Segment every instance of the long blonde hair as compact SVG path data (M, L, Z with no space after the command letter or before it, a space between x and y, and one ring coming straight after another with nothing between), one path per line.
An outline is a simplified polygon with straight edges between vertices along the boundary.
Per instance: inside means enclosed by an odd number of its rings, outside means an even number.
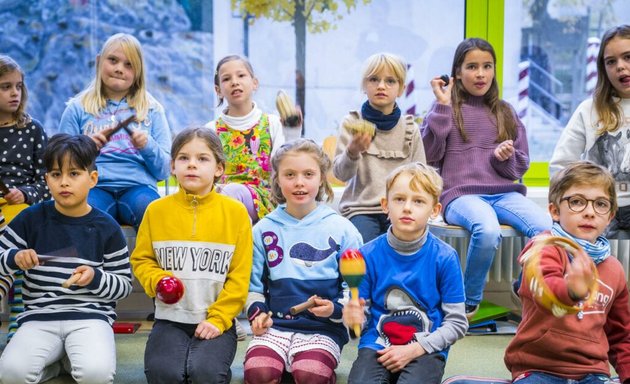
M22 88L20 104L17 110L11 115L16 122L17 128L23 128L31 121L31 117L25 112L28 99L28 94L26 85L24 82L24 73L20 66L11 57L4 55L0 55L0 77L18 70L22 78Z
M461 107L464 101L468 98L469 94L463 85L461 80L457 79L457 75L461 72L463 63L468 52L475 50L479 50L490 53L496 68L496 54L491 44L484 40L479 38L468 38L461 42L456 49L452 65L451 76L456 80L451 92L452 104L456 124L464 141L468 141L468 137L464 127L464 120L461 111ZM517 131L516 122L513 111L509 104L499 98L499 90L496 75L493 79L489 89L483 97L484 104L488 106L492 114L496 119L498 134L497 142L501 142L509 139L515 139Z
M99 115L106 106L107 99L103 89L102 72L103 63L107 55L116 48L120 47L129 61L134 72L134 80L127 94L127 103L130 107L135 109L136 116L138 121L142 121L146 118L151 102L151 97L146 90L146 86L145 69L141 46L139 42L134 36L123 33L119 33L113 35L105 42L99 55L99 60L97 61L96 76L88 86L79 96L85 111L93 115Z
M605 133L614 131L621 126L623 119L623 112L620 106L612 97L620 97L608 78L604 61L604 54L607 44L616 37L626 39L630 39L630 25L621 25L612 28L604 33L600 46L597 59L597 80L593 96L593 103L599 117L598 123L597 134L601 135Z

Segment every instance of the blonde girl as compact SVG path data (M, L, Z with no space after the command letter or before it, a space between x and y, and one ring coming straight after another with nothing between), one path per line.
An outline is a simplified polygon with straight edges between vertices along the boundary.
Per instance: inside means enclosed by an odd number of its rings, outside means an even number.
M352 111L343 119L335 152L333 172L338 179L347 183L339 204L340 213L352 222L358 229L366 243L386 232L390 224L387 216L382 212L380 201L385 192L385 179L391 171L402 164L419 161L426 162L422 140L417 126L412 115L403 115L396 102L397 98L401 96L405 88L407 65L400 57L387 53L379 53L367 58L361 81L361 88L368 97L359 111ZM375 134L363 133L352 133L345 128L357 119L363 119L375 125Z
M242 202L246 207L254 224L275 208L270 196L270 159L273 154L285 141L285 129L288 134L299 133L299 128L283 128L283 123L277 115L264 113L253 100L253 95L258 88L259 84L251 64L246 58L236 55L230 55L223 58L218 62L214 78L215 91L219 100L219 108L223 108L218 118L206 125L218 133L228 160L224 174L220 182L222 193L232 196Z
M476 313L482 298L486 277L501 239L500 224L510 225L529 238L551 227L550 217L532 201L525 197L526 188L523 184L514 182L522 177L529 167L529 154L525 128L510 105L499 98L498 84L495 76L496 56L493 48L486 40L470 37L459 44L454 55L450 80L448 85L439 77L432 78L431 84L436 100L423 121L422 132L428 162L438 168L444 181L444 187L440 199L445 220L451 224L462 226L472 234L467 253L464 280L466 299L466 316L470 318Z
M341 322L342 301L348 298L338 271L340 254L346 249L359 247L362 243L360 235L351 223L328 206L320 203L326 195L331 202L332 190L325 176L330 167L330 161L321 148L311 140L300 139L283 144L272 157L272 197L281 205L254 226L254 261L247 304L247 314L255 336L248 347L245 358L244 375L245 383L278 383L285 371L292 373L295 383L333 383L342 348L348 341L347 331ZM294 315L290 313L290 307L310 299L314 301L314 307Z
M565 127L556 146L549 165L552 175L575 160L584 159L592 161L608 169L615 178L619 209L604 235L608 238L630 239L630 145L630 86L630 25L619 25L608 30L603 35L597 59L597 82L593 96L580 104Z
M97 161L99 180L97 186L90 191L89 204L108 213L120 223L138 227L148 204L158 198L157 181L166 179L169 175L169 152L171 137L169 126L162 106L146 91L146 73L141 45L136 38L128 34L120 33L112 36L106 41L96 59L96 76L85 90L69 101L61 119L59 131L73 134L85 134L93 139L100 151ZM135 120L125 129L114 131L116 125L135 114Z
M145 373L148 383L176 383L197 382L229 383L231 375L230 367L236 352L236 333L233 320L242 310L247 294L252 262L252 234L250 221L243 204L216 192L215 183L222 175L225 167L225 158L220 140L213 131L200 127L184 129L175 138L172 145L171 171L179 183L179 191L155 201L148 208L139 230L135 249L131 257L131 264L138 280L150 297L156 297L158 283L166 277L173 276L181 280L185 288L182 299L171 305L156 299L155 323L145 347Z

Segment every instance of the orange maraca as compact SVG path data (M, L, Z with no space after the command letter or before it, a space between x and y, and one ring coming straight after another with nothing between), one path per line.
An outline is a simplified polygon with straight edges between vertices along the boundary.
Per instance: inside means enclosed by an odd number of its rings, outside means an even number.
M339 270L342 276L350 288L352 298L358 300L359 296L358 288L361 281L366 273L366 267L364 259L361 253L356 249L348 249L341 254ZM360 328L360 324L354 324L353 327L355 337L359 336L361 332Z

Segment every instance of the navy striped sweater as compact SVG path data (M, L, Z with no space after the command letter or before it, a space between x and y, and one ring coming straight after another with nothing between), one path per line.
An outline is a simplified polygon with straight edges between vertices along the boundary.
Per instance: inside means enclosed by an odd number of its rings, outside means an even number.
M0 274L6 276L14 274L18 269L14 257L20 249L33 249L39 254L56 254L61 256L29 270L24 275L23 299L26 310L18 317L18 323L35 320L43 321L89 319L99 319L112 323L116 317L115 310L116 302L131 294L131 275L127 245L120 227L110 216L94 207L89 214L78 218L64 216L55 209L53 201L47 201L27 208L11 221L0 238ZM75 285L64 289L61 284L71 276L74 269L81 265L91 266L95 272L92 282L83 288Z

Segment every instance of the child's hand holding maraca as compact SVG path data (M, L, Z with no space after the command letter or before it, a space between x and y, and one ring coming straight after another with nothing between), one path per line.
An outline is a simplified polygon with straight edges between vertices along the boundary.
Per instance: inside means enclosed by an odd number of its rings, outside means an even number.
M161 279L158 283L156 289L156 296L158 299L166 304L172 304L176 303L183 297L184 293L184 286L180 279L174 276L166 276Z
M345 325L349 327L353 327L358 324L359 326L365 323L365 318L365 311L364 313L365 300L360 298L359 299L353 298L343 307L343 321Z
M350 288L352 300L346 305L352 305L351 302L360 306L359 299L359 294L358 287L366 272L366 265L362 254L357 249L347 249L341 256L339 264L340 264L340 273ZM344 314L344 320L351 328L354 332L353 337L358 337L361 333L361 326L364 320L358 321L358 316L353 316L347 321Z

